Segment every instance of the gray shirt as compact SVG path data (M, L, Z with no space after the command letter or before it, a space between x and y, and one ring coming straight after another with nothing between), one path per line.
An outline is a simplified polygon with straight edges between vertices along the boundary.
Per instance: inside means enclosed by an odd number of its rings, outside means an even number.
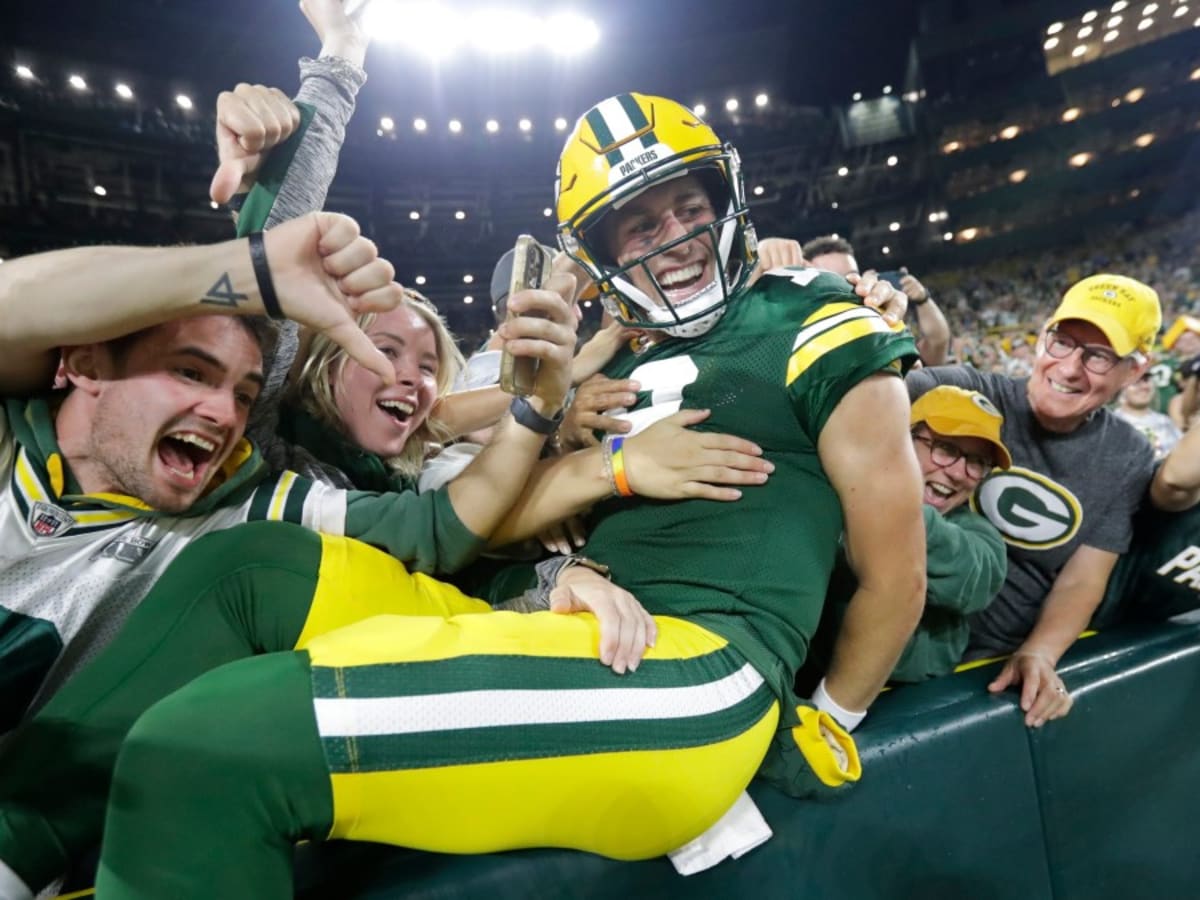
M1041 607L1059 572L1078 547L1085 546L1120 554L1130 547L1133 515L1144 496L1153 473L1153 453L1146 438L1106 408L1098 410L1071 433L1049 432L1036 421L1027 394L1028 379L981 372L967 367L935 367L910 372L906 382L912 399L943 383L983 392L1005 416L1002 436L1013 457L1013 468L996 471L982 482L971 499L971 506L995 525L1005 540L1009 564L1005 582L997 598L985 609L970 617L971 635L966 660L1010 652L1021 644L1038 620Z

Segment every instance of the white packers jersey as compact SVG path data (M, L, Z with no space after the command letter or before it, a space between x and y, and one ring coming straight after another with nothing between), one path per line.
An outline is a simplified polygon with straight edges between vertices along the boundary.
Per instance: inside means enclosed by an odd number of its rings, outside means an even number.
M56 464L61 491L61 463L55 455L48 466L37 459L38 450L20 445L4 412L0 407L0 734L10 730L24 716L42 704L68 677L98 653L110 641L161 574L191 541L209 532L254 520L286 520L336 536L343 532L346 514L346 493L287 472L264 479L252 490L248 484L226 503L189 516L167 516L89 497L60 500L53 483Z

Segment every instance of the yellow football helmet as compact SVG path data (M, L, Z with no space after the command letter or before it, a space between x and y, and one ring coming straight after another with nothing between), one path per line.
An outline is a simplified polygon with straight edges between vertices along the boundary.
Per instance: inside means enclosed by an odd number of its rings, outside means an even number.
M707 332L722 315L729 300L746 284L757 260L757 239L749 218L738 154L732 146L722 143L710 127L685 106L665 98L629 93L607 99L583 114L568 138L559 161L556 188L559 244L596 282L606 309L625 326L661 330L678 337L693 337ZM711 201L715 218L637 257L619 262L607 246L604 219L643 191L686 174L695 175ZM650 259L697 238L711 240L717 270L712 281L673 303L647 263ZM644 272L658 297L635 286L629 274L638 267Z

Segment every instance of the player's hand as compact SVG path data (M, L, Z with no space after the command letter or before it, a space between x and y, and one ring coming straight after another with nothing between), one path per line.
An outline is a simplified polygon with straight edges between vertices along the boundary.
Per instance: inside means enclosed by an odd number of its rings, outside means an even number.
M601 371L623 346L627 342L638 333L636 329L630 329L615 321L598 331L577 352L572 364L572 384L578 386Z
M358 225L352 218L335 213L315 212L284 223L264 233L268 262L280 304L285 315L314 331L324 333L363 366L377 373L385 383L393 383L395 376L392 364L356 324L355 317L364 312L382 312L395 308L404 295L401 286L394 282L395 269L388 261L379 257L375 244L360 234Z
M600 629L599 659L617 674L636 671L646 649L654 646L657 636L657 626L655 620L630 593L613 584L593 570L580 566L572 566L562 571L550 596L550 611L564 614L590 611L596 618Z
M697 498L726 501L741 499L742 491L722 485L762 485L774 470L772 463L762 458L762 449L752 442L727 434L689 430L689 426L696 425L709 417L711 411L688 409L675 413L625 441L624 448L626 476L631 490L637 495L661 499Z
M758 774L791 796L803 799L827 798L847 791L860 780L862 771L861 761L853 737L829 714L819 710L807 702L795 706L795 717L788 716L785 724L778 729Z
M547 416L555 415L562 408L571 383L571 369L579 317L574 302L576 278L568 272L558 271L557 266L542 288L519 291L508 297L507 307L512 315L496 329L503 348L516 357L531 357L540 360L531 400L542 404L538 412Z
M1048 721L1066 716L1073 705L1073 699L1056 671L1054 663L1049 657L1037 652L1017 650L1009 659L999 674L988 686L989 692L998 693L1010 687L1020 686L1020 706L1025 714L1025 723L1028 727L1039 728Z
M921 303L929 300L929 292L921 282L914 276L910 274L906 267L901 267L899 270L902 276L900 283L901 289L910 300L915 303Z
M361 67L370 38L360 24L365 3L353 17L347 16L344 10L344 0L300 0L300 8L322 44L321 55L342 57Z
M857 295L863 299L864 305L877 310L888 324L894 326L903 322L908 307L908 297L904 292L879 279L875 271L869 270L860 274L852 273L846 276L846 280L853 286Z
M605 415L605 411L631 407L636 401L636 393L640 388L640 383L630 380L614 380L602 375L594 375L579 387L559 429L560 442L564 448L570 450L595 446L599 443L594 432L625 434L633 427L627 420Z
M758 244L758 260L747 285L752 285L765 273L775 268L806 265L800 243L795 240L771 237L760 240Z
M294 103L278 88L240 83L231 91L225 91L218 96L216 112L216 138L219 164L210 186L210 198L217 203L226 203L237 193L247 191L253 184L257 173L270 149L287 140L300 124L300 112Z
M546 550L553 554L566 556L572 554L586 543L586 528L580 516L573 516L554 525L537 535L537 539Z

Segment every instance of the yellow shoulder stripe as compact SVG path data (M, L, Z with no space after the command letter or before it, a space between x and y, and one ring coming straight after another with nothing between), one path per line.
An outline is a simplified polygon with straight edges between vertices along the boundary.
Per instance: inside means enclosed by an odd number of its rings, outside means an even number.
M789 386L824 355L853 341L871 334L889 334L890 330L882 318L876 312L857 306L853 312L844 313L834 321L829 317L828 327L821 327L824 323L804 329L798 337L795 351L789 359L785 382ZM805 332L813 332L806 336Z
M290 490L296 479L296 473L286 470L281 476L272 496L267 515L268 520L282 520L286 501Z

